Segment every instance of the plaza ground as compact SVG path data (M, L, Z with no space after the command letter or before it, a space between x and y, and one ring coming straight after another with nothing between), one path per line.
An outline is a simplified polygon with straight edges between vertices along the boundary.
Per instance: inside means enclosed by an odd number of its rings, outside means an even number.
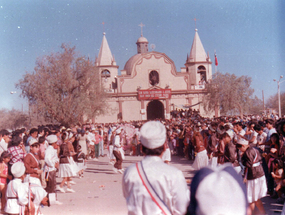
M54 205L50 207L43 207L41 210L44 215L54 215L58 214L63 215L113 215L127 215L127 207L122 191L122 174L116 173L113 172L113 166L109 162L108 157L100 157L98 161L88 161L87 168L84 174L84 177L80 179L76 178L72 179L78 184L71 186L77 192L73 193L58 193L58 200L64 204L62 205ZM194 173L192 166L192 161L187 160L184 158L173 156L171 164L181 170L187 180L192 180ZM276 200L266 197L263 200L267 214L280 214L279 210L282 210L282 205L275 204ZM126 156L126 157L123 163L123 168L127 168L128 166L141 160L144 157L138 156ZM57 183L60 183L61 179L57 177Z

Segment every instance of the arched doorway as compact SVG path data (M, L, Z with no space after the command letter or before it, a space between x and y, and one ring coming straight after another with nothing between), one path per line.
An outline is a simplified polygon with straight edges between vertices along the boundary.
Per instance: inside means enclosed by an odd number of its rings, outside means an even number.
M149 102L147 106L147 120L153 120L158 118L162 119L166 118L164 116L164 107L163 103L158 100L154 100L150 102Z

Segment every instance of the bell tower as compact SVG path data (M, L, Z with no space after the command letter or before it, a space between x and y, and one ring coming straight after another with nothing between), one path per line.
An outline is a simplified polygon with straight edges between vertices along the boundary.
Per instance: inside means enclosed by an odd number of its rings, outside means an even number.
M118 70L119 66L117 66L114 56L112 54L107 41L105 32L103 32L103 37L100 49L98 56L95 61L96 69L96 70L99 74L99 76L101 79L101 86L103 86L104 87L106 92L114 92L113 89L112 83L115 79L115 76L119 75L118 74Z
M198 29L195 29L195 33L192 45L190 52L190 55L187 55L187 59L185 64L186 68L186 72L190 73L189 74L189 85L195 85L195 86L200 85L206 85L204 84L208 82L208 80L212 79L212 63L208 53L207 55L206 53L198 33ZM188 87L191 88L190 86Z

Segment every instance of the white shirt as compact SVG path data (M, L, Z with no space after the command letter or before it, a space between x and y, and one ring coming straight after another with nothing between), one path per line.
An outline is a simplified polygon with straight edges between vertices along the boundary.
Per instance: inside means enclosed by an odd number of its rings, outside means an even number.
M120 139L120 135L116 135L114 139L114 150L119 150L117 149L121 148Z
M3 138L2 139L0 142L0 155L5 151L7 151L8 143L7 144Z
M95 138L95 134L94 134L91 132L90 132L87 134L87 138L89 142L89 145L94 145L95 143L94 144Z
M185 214L186 212L190 197L190 193L187 187L185 179L182 172L176 168L172 166L165 164L160 157L156 156L146 156L142 161L144 169L150 183L154 189L170 210L173 215ZM129 215L141 215L143 214L160 215L163 213L160 209L152 199L143 184L137 171L135 163L127 168L124 174L122 183L124 196L127 202L128 212Z
M256 140L257 138L257 142L264 143L265 143L267 136L267 135L264 131L261 135L259 134L258 133Z
M276 129L275 128L271 128L271 129L267 131L267 137L266 141L269 141L271 136L273 133L277 133Z
M45 171L47 172L48 171L54 171L56 170L55 165L55 163L59 162L59 159L57 155L57 150L51 145L49 145L47 149L45 151L45 160L44 158L46 165Z
M28 204L28 197L26 187L22 182L22 180L18 178L13 179L15 180L10 181L7 187L6 195L7 201L5 208L5 212L7 213L14 214L19 214L21 209L21 206ZM10 199L7 197L17 197L17 199Z
M47 196L47 193L42 186L35 184L30 184L30 188L32 193L34 197L34 198L33 202L35 206L39 207L41 202L43 199L43 198ZM29 184L28 183L24 183L28 188Z
M235 139L238 143L240 139L241 138L243 138L239 136L244 136L245 135L245 131L242 129L239 131L238 132L235 136Z
M254 137L257 137L258 133L255 131L251 131L251 132L248 136L248 140L250 140ZM257 142L257 138L255 138L255 140L250 144L256 144Z

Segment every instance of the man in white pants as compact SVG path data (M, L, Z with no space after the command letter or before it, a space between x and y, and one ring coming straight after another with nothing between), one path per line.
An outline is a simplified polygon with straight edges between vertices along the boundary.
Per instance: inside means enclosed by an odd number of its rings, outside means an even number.
M104 154L104 131L101 126L97 127L99 128L99 134L102 138L101 142L100 140L99 143L99 156L102 156L103 158Z

